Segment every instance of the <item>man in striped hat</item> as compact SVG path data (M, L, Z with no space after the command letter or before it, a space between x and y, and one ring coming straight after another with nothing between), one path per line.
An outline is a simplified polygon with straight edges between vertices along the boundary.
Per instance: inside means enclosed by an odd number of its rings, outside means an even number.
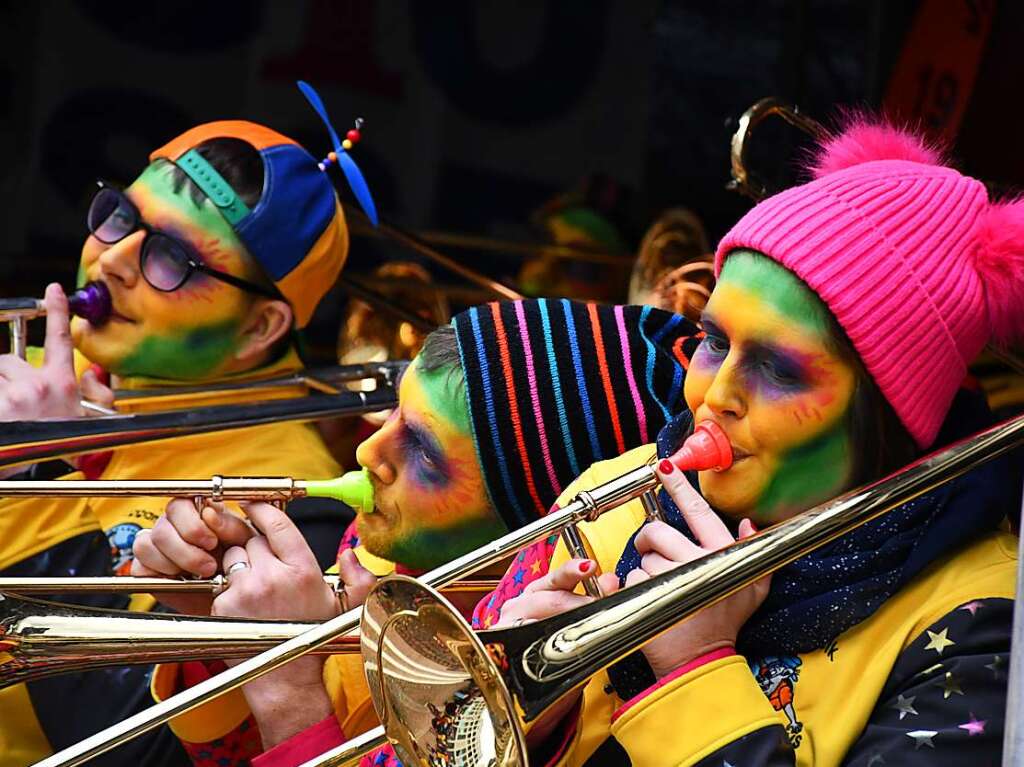
M697 328L681 316L648 307L587 304L565 300L540 299L484 305L459 314L450 325L434 331L399 383L399 405L384 426L358 448L357 457L373 481L375 509L359 515L346 535L338 562L350 606L359 603L377 577L393 570L416 573L440 565L545 514L565 487L590 465L653 441L661 427L683 408L682 388L687 358L699 341ZM253 711L264 750L271 748L316 722L327 739L356 735L376 723L362 680L361 660L350 656L333 656L326 665L314 657L302 659L243 688L246 701L222 702L217 710L204 707L172 724L199 765L253 757L256 738L247 716ZM223 565L243 574L213 603L215 615L321 621L338 611L333 592L317 583L314 559L291 549L298 537L271 531L259 556L247 557L251 531L239 530L235 536L223 529L212 531L224 543L245 543L226 552ZM173 684L204 676L187 663L178 675L161 666L153 685L162 698L173 691ZM181 531L180 539L162 553L172 556L195 531ZM249 508L250 519L264 512L258 503ZM148 553L136 549L137 562L144 562ZM277 560L268 564L265 552L274 552ZM170 526L170 514L158 525Z
M361 543L377 555L423 571L545 514L563 489L590 464L652 441L663 424L680 409L687 344L697 345L696 328L680 316L645 307L611 306L542 299L489 304L458 314L449 328L437 330L400 385L400 407L386 426L360 446L356 456L374 480L376 511L356 518Z

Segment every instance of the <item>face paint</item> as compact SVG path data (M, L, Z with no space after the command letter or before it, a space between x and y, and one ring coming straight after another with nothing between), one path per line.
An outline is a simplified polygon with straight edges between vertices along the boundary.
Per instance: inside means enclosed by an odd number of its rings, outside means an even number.
M858 376L853 365L834 351L825 307L817 296L789 271L766 258L740 252L729 257L703 316L706 335L691 361L685 384L685 398L697 422L711 418L724 428L734 447L734 466L725 472L700 472L700 487L713 506L734 518L749 516L759 523L774 523L846 490L852 470L847 419Z
M424 373L415 361L403 376L399 389L399 406L381 429L357 448L357 461L369 471L374 484L375 512L358 516L360 542L372 553L415 569L428 569L444 563L506 532L505 525L490 505L476 455L465 397L448 369Z
M174 371L174 377L182 379L200 379L215 371L237 346L237 335L240 322L229 321L216 325L209 325L188 330L181 335L162 337L154 335L143 339L118 365L118 374L124 376L142 376L151 375L153 370Z
M76 346L90 359L117 375L132 375L193 380L217 376L230 368L243 323L253 305L253 298L242 290L197 272L180 289L165 293L150 286L141 275L139 259L144 233L140 230L110 246L90 236L83 247L78 281L103 280L111 292L114 315L100 329L77 317L71 324ZM175 192L171 164L160 160L150 165L125 192L147 224L190 245L195 257L211 267L248 280L255 276L243 245L209 199L196 204L187 185Z

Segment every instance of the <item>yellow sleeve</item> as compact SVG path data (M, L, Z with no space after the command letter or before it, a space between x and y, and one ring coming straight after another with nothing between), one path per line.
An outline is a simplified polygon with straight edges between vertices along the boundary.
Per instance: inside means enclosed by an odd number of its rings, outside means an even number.
M612 572L619 561L627 539L638 529L645 519L645 513L639 501L635 500L603 514L597 521L581 523L579 530L589 554L596 561L601 572ZM569 485L556 502L560 508L571 502L580 491L592 489L646 463L655 452L655 445L646 445L634 449L616 458L594 464ZM554 569L570 559L564 544L560 540L552 557L550 568Z
M379 724L365 681L362 658L359 654L331 655L324 666L323 680L342 730L348 738L360 734ZM188 743L206 743L226 736L241 725L251 714L242 691L239 687L169 721L169 726L177 738ZM155 701L160 702L181 691L179 677L180 663L165 663L156 666L151 681L151 692Z
M244 722L251 714L241 688L237 688L169 721L169 727L177 738L188 743L204 743L224 737ZM180 663L166 663L155 666L151 681L151 692L155 701L160 702L180 691L179 679Z
M324 669L324 678L325 686L331 699L339 725L348 739L363 733L379 724L366 683L362 657L357 654L329 656Z
M627 752L634 767L680 767L694 764L733 741L759 729L780 724L779 716L760 689L742 656L732 656L708 663L673 680L636 701L612 723L611 732Z

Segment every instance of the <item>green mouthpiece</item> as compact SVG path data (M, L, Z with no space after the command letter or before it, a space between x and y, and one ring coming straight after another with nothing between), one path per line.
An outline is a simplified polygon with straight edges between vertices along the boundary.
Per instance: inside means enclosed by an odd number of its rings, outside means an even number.
M307 481L305 484L307 495L311 497L324 497L339 500L350 506L359 513L368 514L373 512L374 508L373 487L366 469L352 471L334 479L314 481Z

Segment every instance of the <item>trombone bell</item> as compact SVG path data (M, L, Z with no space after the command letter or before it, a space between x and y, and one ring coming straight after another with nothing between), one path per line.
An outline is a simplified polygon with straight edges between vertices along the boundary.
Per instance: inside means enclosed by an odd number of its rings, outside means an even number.
M381 583L364 607L361 628L361 643L367 679L375 707L402 763L439 766L484 767L492 765L527 767L526 743L498 663L453 607L436 591L406 576L396 576Z

